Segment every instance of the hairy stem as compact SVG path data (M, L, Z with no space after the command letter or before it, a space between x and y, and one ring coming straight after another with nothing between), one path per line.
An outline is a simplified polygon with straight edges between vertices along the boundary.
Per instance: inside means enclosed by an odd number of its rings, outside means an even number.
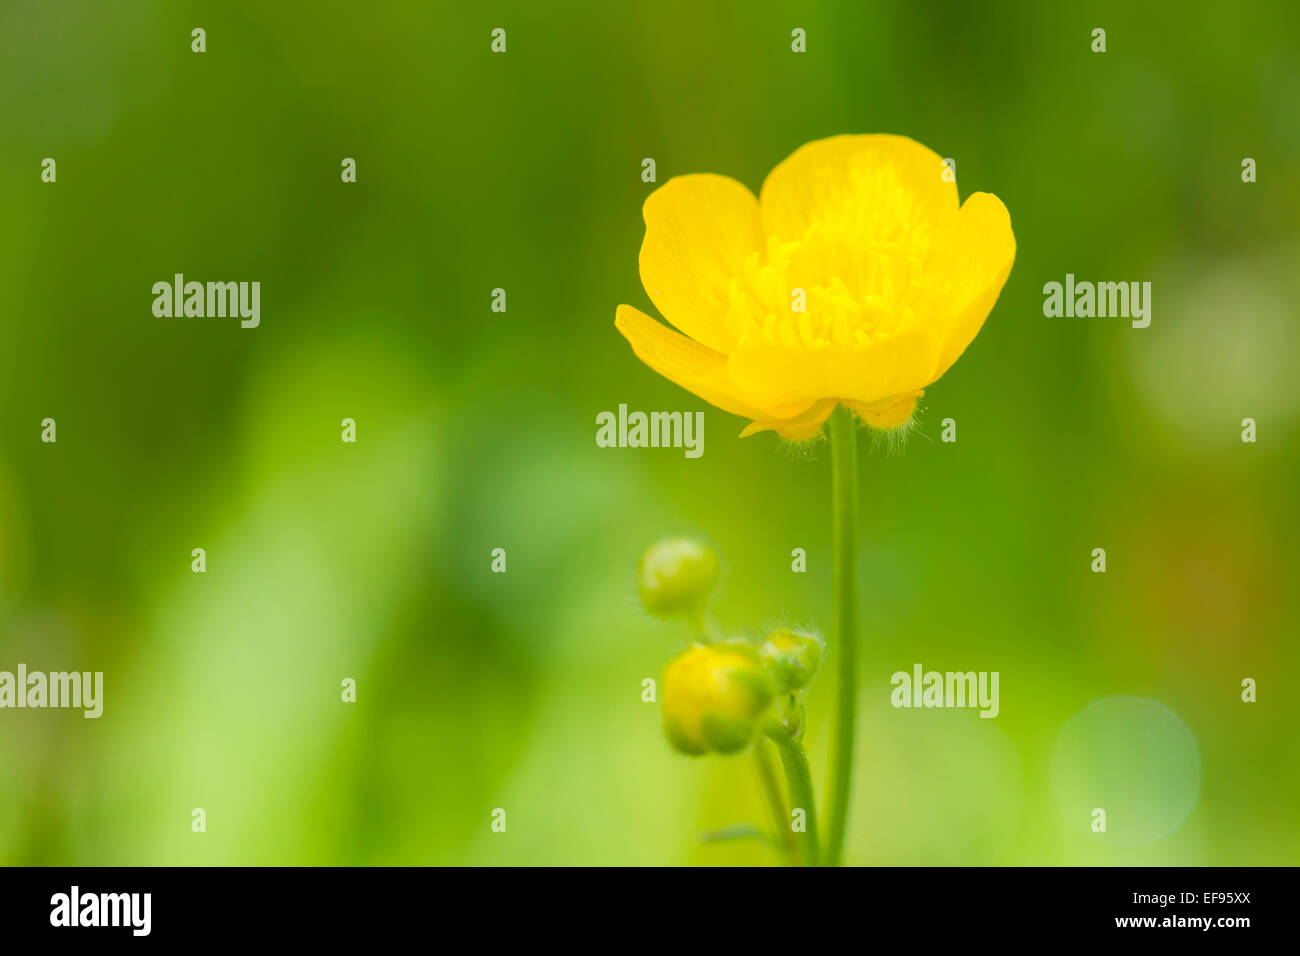
M857 565L856 537L858 490L857 428L852 414L844 405L838 405L829 419L832 468L832 652L838 656L838 681L836 715L833 735L828 800L829 825L826 854L826 865L838 866L842 860L852 788L857 696L857 647L858 635L856 597Z
M772 736L781 757L786 776L791 810L800 809L804 811L804 832L794 832L792 817L783 821L783 830L792 836L799 850L800 862L808 866L818 866L820 862L820 851L817 822L817 810L808 758L802 744L797 740Z

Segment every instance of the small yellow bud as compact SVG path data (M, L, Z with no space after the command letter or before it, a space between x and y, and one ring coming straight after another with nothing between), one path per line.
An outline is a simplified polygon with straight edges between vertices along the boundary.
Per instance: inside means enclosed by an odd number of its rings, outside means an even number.
M718 559L712 550L694 540L679 538L657 542L646 551L639 562L638 575L640 597L646 610L659 617L700 614L704 609L718 576Z
M822 649L820 641L815 637L782 627L769 635L759 648L760 659L774 677L781 692L787 693L806 687L813 679L821 663Z
M776 695L776 687L753 649L746 645L729 642L716 645L693 645L670 662L665 669L661 683L663 726L670 743L683 754L696 755L712 752L733 753L743 750L752 742L765 712Z

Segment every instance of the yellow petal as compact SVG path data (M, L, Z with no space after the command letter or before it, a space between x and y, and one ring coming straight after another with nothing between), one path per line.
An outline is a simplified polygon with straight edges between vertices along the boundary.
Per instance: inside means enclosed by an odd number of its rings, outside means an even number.
M821 262L823 274L810 278L825 281L837 274L853 287L855 276L873 267L875 257L883 249L905 261L925 256L933 240L957 213L959 206L955 181L944 182L944 166L938 154L905 136L877 134L838 136L805 144L776 167L765 180L760 196L763 227L768 237L804 242L813 253L808 258Z
M936 331L941 347L938 363L929 381L939 378L960 356L982 327L1009 275L1015 257L1016 245L1008 213L1004 205L995 195L977 192L967 198L948 235L936 242L933 257L926 263L927 287L924 304L916 307L930 315L946 317L946 327Z
M824 348L806 351L798 351L767 345L742 348L730 357L727 364L732 377L750 404L770 408L828 398L853 400L868 405L925 387L939 357L939 344L928 328L914 325L859 349Z
M656 372L723 410L752 419L772 417L771 412L764 411L743 401L735 384L728 373L726 356L673 331L631 306L621 304L616 311L616 326L629 342L638 358ZM795 413L804 409L809 402L795 409Z
M791 418L754 421L741 432L740 437L744 438L768 430L776 430L784 438L794 441L802 441L814 437L834 409L837 403L835 399L826 399L816 403L800 415Z
M724 325L732 279L741 274L744 263L765 248L757 199L749 189L733 179L708 173L674 177L646 198L643 211L646 232L639 259L642 284L658 309L678 330L716 351L728 352L735 344Z

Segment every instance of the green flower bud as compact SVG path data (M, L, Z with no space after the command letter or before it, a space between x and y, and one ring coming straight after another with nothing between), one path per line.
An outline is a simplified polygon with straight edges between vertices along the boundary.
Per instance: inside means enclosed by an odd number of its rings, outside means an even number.
M718 559L712 550L692 539L664 539L651 546L643 555L638 566L638 580L641 600L647 611L658 617L693 616L703 612L718 576Z
M769 635L759 648L760 659L774 677L781 692L786 693L804 688L812 681L820 665L822 654L822 645L816 637L800 633L787 628L781 628Z
M763 716L775 697L776 686L751 647L732 643L715 645L693 645L670 662L665 669L661 682L663 726L667 737L674 748L687 755L701 755L709 752L734 753L745 749L754 739Z

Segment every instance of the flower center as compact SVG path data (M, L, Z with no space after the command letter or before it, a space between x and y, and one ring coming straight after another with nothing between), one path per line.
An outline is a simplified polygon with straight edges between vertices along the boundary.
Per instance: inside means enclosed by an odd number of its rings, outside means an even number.
M767 345L802 351L826 349L866 349L879 336L891 334L913 322L913 309L922 290L922 264L916 250L888 240L842 242L825 235L818 236L814 228L804 240L785 242L769 237L766 255L755 252L731 283L725 325L740 347Z

